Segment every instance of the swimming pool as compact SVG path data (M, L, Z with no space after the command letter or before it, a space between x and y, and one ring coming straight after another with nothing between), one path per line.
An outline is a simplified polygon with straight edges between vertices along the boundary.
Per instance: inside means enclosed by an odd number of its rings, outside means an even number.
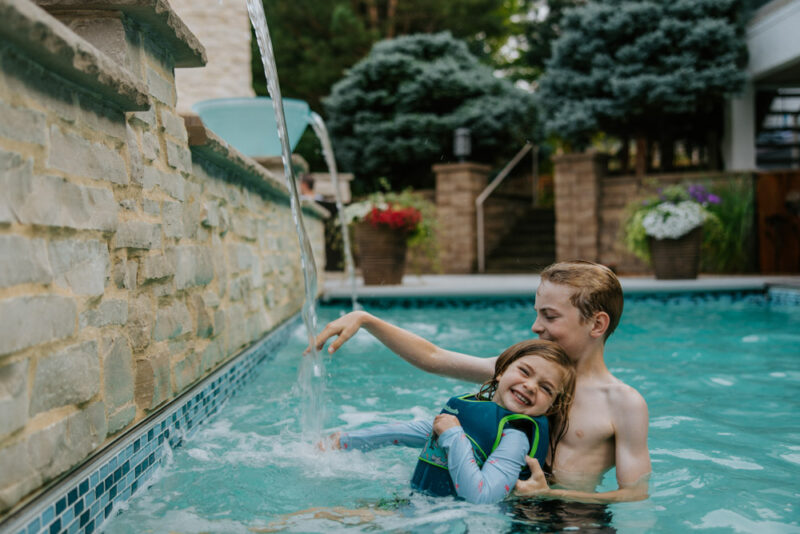
M477 506L446 499L432 500L417 496L399 510L360 524L358 515L339 522L324 517L336 506L362 510L380 499L406 496L417 450L394 448L365 453L321 452L300 438L296 411L299 401L292 393L305 334L300 328L273 360L264 364L259 376L228 402L227 406L172 454L147 491L135 497L125 511L106 524L104 532L265 532L277 527L299 532L360 531L443 532L616 531L800 532L800 484L796 478L800 465L800 327L800 307L771 305L761 294L628 299L620 327L609 341L605 360L614 374L642 392L650 408L650 447L654 470L649 501L601 506L584 505ZM473 385L420 372L387 351L365 331L347 343L328 364L326 427L333 431L403 418L432 417L451 394L473 390ZM490 356L515 341L529 337L533 299L486 302L443 301L366 304L366 308L445 347ZM336 317L345 309L329 305L320 310L321 323ZM287 515L314 507L326 507L322 513ZM610 490L614 484L613 470L607 474L602 485Z

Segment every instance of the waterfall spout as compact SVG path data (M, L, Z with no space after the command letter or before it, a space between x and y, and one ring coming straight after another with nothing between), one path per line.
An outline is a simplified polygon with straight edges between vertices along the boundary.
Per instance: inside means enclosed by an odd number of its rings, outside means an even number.
M305 300L302 314L307 333L310 350L309 354L301 359L298 385L302 403L300 418L303 432L306 437L315 441L321 434L324 417L324 397L325 375L324 364L315 346L317 316L316 311L317 283L316 268L312 251L300 209L300 203L296 180L291 163L291 151L273 50L266 19L261 0L247 0L248 13L255 32L266 76L268 90L272 100L281 148L285 179L290 193L291 210L300 243L301 261L305 287Z

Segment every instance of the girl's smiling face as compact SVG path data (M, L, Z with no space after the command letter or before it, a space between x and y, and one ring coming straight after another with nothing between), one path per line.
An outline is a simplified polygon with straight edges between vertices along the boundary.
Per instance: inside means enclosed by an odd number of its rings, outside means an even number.
M525 355L511 363L505 371L496 377L497 387L493 399L500 406L510 411L531 416L538 416L546 414L561 389L562 381L562 370L559 365L540 356L534 355Z

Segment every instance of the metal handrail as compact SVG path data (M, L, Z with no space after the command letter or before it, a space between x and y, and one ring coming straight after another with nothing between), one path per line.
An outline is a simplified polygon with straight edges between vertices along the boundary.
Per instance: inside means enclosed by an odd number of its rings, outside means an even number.
M481 273L485 272L485 246L483 205L485 201L529 151L534 148L534 160L538 152L538 147L534 146L531 142L527 142L520 150L506 165L483 191L478 196L475 201L476 209L477 235L477 248L478 270ZM534 183L536 182L538 171L535 161L534 164Z

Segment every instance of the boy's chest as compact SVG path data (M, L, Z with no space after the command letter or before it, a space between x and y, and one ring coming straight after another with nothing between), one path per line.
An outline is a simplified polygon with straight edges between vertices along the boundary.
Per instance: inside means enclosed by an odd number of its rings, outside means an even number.
M559 444L556 452L555 467L571 471L598 472L606 470L614 464L614 428L607 404L599 399L583 398L576 398L569 415L569 425L566 433Z

